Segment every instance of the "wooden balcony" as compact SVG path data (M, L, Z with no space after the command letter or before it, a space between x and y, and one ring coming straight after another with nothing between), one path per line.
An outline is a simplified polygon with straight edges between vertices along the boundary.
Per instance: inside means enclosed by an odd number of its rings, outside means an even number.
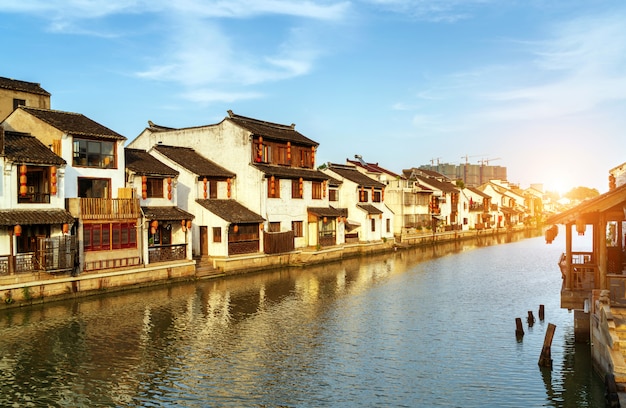
M591 294L593 289L598 289L597 284L599 271L592 252L572 252L568 269L567 255L562 253L559 264L563 279L563 284L561 292L561 307L563 308L580 310L584 309L584 302L591 299Z
M187 244L176 244L172 245L162 245L149 247L149 263L165 262L169 261L184 260L186 259L186 250Z
M139 198L121 198L115 199L93 198L70 198L68 201L68 210L76 217L85 220L109 220L132 219L136 219L141 216Z

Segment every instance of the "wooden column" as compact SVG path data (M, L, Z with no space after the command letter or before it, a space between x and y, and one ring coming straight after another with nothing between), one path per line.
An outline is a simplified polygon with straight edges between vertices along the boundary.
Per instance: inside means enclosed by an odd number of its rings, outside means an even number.
M572 275L572 228L574 224L570 223L565 225L566 243L566 266L565 285L565 289L568 290L572 288L572 280L573 282Z
M608 289L607 282L607 265L608 263L606 235L606 228L607 224L606 219L606 215L603 213L601 213L597 225L597 253L598 255L597 260L598 270L598 274L597 278L599 279L600 289ZM595 234L595 227L594 232Z

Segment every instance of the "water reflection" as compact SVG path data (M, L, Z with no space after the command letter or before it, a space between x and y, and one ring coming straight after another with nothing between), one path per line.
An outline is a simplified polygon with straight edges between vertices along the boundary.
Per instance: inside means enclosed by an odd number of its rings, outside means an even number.
M100 296L4 312L0 317L0 348L0 406L357 406L563 406L592 407L603 401L601 382L592 375L587 350L573 343L572 316L559 309L560 276L555 267L558 247L545 247L541 239L522 240L526 236L513 234L415 249L320 266L285 269L216 280ZM514 337L514 319L545 302L548 319L528 328L520 343ZM538 370L537 362L548 320L558 325L553 348L554 370Z

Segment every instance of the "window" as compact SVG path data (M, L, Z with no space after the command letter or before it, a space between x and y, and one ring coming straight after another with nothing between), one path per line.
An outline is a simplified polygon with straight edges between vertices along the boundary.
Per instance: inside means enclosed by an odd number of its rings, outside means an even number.
M78 197L85 198L110 198L110 179L82 178L78 178Z
M369 198L369 191L364 189L360 189L362 190L359 190L359 202L368 202Z
M114 223L88 224L83 225L83 235L85 251L98 251L116 249L137 248L136 223L132 222L124 223Z
M104 168L116 168L115 151L115 142L80 139L74 138L73 145L73 166Z
M371 221L371 231L374 232L375 232L376 228L375 227L376 222L375 218L372 218Z
M321 199L322 197L322 183L318 181L313 181L312 184L312 199Z
M270 222L269 225L269 232L280 232L280 222Z
M277 146L275 150L276 150L276 156L275 158L276 164L283 165L289 165L289 162L287 158L287 147L285 146Z
M271 176L268 180L268 198L280 198L280 179L277 178L273 176Z
M306 149L302 149L301 151L300 149L300 167L311 168L313 167L311 159L311 151Z
M293 179L291 185L292 183L292 198L303 198L300 181L297 179Z
M26 106L26 101L23 99L18 99L14 98L13 101L13 110L17 109L20 106Z
M154 233L152 233L152 230L149 230L148 239L149 246L158 245L171 245L171 233L172 227L170 223L159 222L159 226L156 228Z
M386 231L387 233L391 232L390 219L386 219Z
M209 198L213 199L217 199L218 195L217 193L218 188L218 184L217 180L209 180Z
M216 243L221 243L222 241L222 234L221 227L213 227L212 232L213 230L213 242Z
M373 202L381 202L381 192L379 191L374 191L373 194L373 198L372 196Z
M147 190L146 190L148 198L164 198L164 183L162 178L147 178L146 182L146 186Z
M294 237L303 237L303 222L301 221L292 221L292 230L294 233Z
M329 193L328 191L329 197L329 201L338 201L338 190L336 189L329 188Z

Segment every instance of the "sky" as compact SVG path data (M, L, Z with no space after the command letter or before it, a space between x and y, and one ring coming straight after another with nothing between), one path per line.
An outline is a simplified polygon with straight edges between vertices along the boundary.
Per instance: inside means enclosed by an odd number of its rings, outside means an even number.
M236 114L283 124L295 124L298 132L319 143L316 163L342 163L357 156L394 172L430 163L483 164L506 166L509 181L524 188L539 182L547 190L563 193L578 185L608 191L608 171L626 161L626 3L622 0L327 0L318 1L248 0L0 0L0 32L3 39L0 76L38 83L51 94L52 109L81 113L132 140L151 122L168 127L190 127L219 123L231 109Z

